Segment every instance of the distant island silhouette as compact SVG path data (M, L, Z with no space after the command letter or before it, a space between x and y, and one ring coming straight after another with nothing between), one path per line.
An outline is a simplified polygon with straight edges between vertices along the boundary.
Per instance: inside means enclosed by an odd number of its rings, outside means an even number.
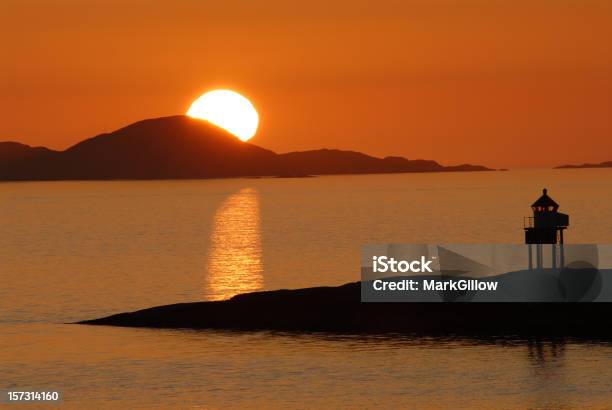
M376 158L359 152L325 149L280 154L242 141L226 131L208 122L181 115L139 121L110 133L101 134L80 142L64 151L56 151L43 147L33 147L15 142L0 142L0 181L35 180L177 179L278 176L283 177L302 177L312 175L346 174L474 171L493 171L485 166L465 164L454 166L443 166L432 160L411 160L401 157Z
M590 163L578 164L568 164L555 167L555 169L570 169L591 168L612 168L612 161L606 161L600 163L594 164Z

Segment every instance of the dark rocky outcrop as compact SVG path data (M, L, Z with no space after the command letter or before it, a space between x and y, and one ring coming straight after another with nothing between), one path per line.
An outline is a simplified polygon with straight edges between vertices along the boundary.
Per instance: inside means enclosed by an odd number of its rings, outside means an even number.
M335 287L320 287L292 290L283 290L242 294L225 301L184 303L157 307L80 322L81 324L123 326L132 327L294 331L302 332L367 333L401 333L450 336L456 335L477 336L522 336L612 338L612 304L608 303L391 303L361 303L360 298L360 282Z

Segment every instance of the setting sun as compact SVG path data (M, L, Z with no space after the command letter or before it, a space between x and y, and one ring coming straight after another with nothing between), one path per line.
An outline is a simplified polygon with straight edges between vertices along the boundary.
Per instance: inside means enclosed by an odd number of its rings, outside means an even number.
M255 135L259 121L259 117L257 112L251 102L243 96L231 90L213 90L204 94L194 101L187 112L187 115L196 118L206 120L228 131L243 141L247 141Z

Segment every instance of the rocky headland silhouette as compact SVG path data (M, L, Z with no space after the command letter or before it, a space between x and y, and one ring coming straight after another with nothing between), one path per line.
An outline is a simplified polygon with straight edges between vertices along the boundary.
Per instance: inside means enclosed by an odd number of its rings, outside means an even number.
M181 115L139 121L110 133L101 134L83 141L63 151L56 151L41 147L32 147L14 142L0 142L0 180L95 180L118 179L183 179L274 176L295 177L310 175L421 172L482 171L493 170L483 166L466 164L454 166L443 166L433 160L410 160L400 157L377 158L358 152L324 149L280 154L240 140L226 131L208 122Z
M500 287L505 288L517 299L527 292L524 303L494 302L495 296L476 303L466 303L470 298L469 292L434 292L430 298L408 303L403 302L367 303L361 302L364 286L369 287L368 282L356 282L334 287L318 287L288 290L263 291L236 295L228 300L171 304L84 321L79 324L133 327L211 329L249 331L253 330L342 333L413 334L445 336L528 337L565 337L609 339L612 335L612 303L593 302L593 289L607 300L612 296L612 286L606 278L612 277L612 270L603 270L594 276L590 270L582 271L578 270L559 281L553 281L549 271L536 274L532 271L515 272L496 278L503 282ZM531 302L529 292L538 294L540 299L547 302ZM443 303L431 303L439 299L448 300ZM425 277L412 277L421 281ZM590 276L585 282L584 275Z

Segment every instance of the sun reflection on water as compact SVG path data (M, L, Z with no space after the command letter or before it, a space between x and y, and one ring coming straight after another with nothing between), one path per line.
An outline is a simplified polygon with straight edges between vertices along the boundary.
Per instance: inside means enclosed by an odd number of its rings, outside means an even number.
M260 216L258 192L251 188L245 188L227 198L221 205L215 214L211 239L211 245L207 263L208 274L206 276L205 291L207 299L213 300L225 299L237 294L259 290L263 287L263 272L260 223Z

